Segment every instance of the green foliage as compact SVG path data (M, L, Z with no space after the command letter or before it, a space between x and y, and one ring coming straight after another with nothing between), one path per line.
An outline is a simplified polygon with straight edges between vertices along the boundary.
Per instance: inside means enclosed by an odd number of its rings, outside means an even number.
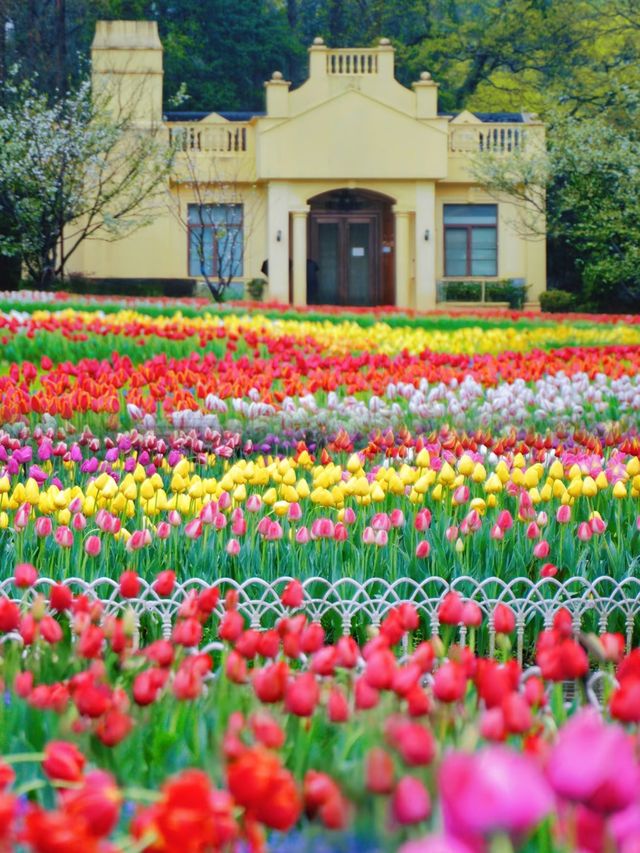
M578 302L575 295L566 291L556 290L550 290L540 294L540 303L542 312L557 313L562 313L578 311Z
M246 285L246 290L253 301L262 301L267 283L267 281L263 278L255 278L248 281Z

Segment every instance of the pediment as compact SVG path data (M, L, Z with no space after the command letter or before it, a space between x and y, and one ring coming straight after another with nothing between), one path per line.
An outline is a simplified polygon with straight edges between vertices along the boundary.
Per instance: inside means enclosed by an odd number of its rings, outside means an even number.
M354 86L287 119L258 123L258 177L267 179L282 178L401 178L413 179L445 177L447 165L447 119L420 120L362 93Z
M482 124L483 122L475 115L471 112L467 110L463 110L462 112L458 114L451 120L450 124Z

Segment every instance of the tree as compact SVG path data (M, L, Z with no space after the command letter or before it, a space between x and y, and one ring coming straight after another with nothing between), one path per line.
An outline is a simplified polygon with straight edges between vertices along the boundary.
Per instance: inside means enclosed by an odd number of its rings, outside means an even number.
M259 195L241 172L245 163L243 158L225 157L220 148L230 152L242 146L238 144L240 129L225 124L220 126L212 125L202 129L194 139L188 129L176 128L174 139L178 150L173 185L168 192L167 203L171 212L188 235L190 275L200 275L215 301L222 302L230 284L244 274L244 249L257 220ZM209 156L202 149L201 134L216 135L218 151Z
M20 257L32 278L44 287L55 277L63 277L66 263L83 241L89 238L115 240L150 222L158 209L157 203L170 172L174 153L159 129L136 129L126 114L112 115L92 93L89 82L82 84L78 90L50 102L29 81L5 86L5 97L0 109L0 255Z
M603 119L555 119L551 128L548 148L502 156L486 152L475 157L474 177L496 195L508 195L517 203L520 213L517 225L533 237L542 235L537 230L538 215L548 207L548 235L573 251L585 299L595 307L604 310L637 310L640 304L640 139L632 127L622 131Z

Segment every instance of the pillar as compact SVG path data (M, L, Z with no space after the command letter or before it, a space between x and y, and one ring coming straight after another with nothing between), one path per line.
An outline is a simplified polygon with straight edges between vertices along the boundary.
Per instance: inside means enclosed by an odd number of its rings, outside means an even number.
M409 282L410 276L409 220L410 212L405 210L399 210L394 208L395 226L395 303L397 307L410 308Z
M307 301L307 224L308 208L292 211L293 258L293 304L297 306L305 306Z
M440 238L436 228L435 199L435 182L420 182L416 184L415 249L416 277L415 300L415 308L422 311L433 310L436 306L436 240Z
M267 198L267 237L268 281L268 300L289 304L289 229L288 184L281 182L271 182L268 187Z

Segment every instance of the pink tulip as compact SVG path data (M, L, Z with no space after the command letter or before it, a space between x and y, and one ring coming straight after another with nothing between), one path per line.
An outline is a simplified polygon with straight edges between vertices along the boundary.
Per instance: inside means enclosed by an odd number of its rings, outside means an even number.
M302 510L298 502L294 502L289 505L287 515L290 521L299 521L302 517Z
M60 547L67 548L71 548L73 544L73 534L69 527L65 525L61 525L56 530L54 536L55 541Z
M82 501L79 497L75 497L69 504L68 510L73 514L81 512L83 507Z
M307 544L310 540L310 532L306 526L301 526L296 532L295 538L297 543L302 544Z
M388 543L388 534L386 530L383 529L375 531L374 540L375 545L379 547L385 547Z
M394 509L390 514L390 518L391 526L395 528L403 527L405 524L405 517L403 512L399 509Z
M504 529L499 524L495 524L491 529L490 534L490 538L493 540L503 540L505 533Z
M339 522L335 526L334 533L333 537L335 541L340 542L346 541L348 538L348 529L343 523Z
M536 544L533 550L533 554L535 558L542 559L546 558L550 552L550 548L549 544L547 540L542 540Z
M544 511L540 511L537 516L536 521L539 526L542 527L546 526L548 522L548 514Z
M428 557L430 552L431 547L429 541L425 540L421 540L417 545L415 554L418 559L424 559Z
M446 539L450 542L454 542L458 538L459 528L455 525L447 527L445 534Z
M571 518L571 507L566 504L562 504L558 509L556 513L556 520L558 523L565 524L570 522Z
M48 517L43 516L37 518L35 522L35 529L36 535L40 538L45 538L52 534L52 520Z
M362 536L362 540L364 544L371 545L375 543L375 532L372 527L368 526L363 530Z
M509 530L513 525L513 518L511 513L507 510L502 510L498 515L497 520L497 524L501 527L503 531Z
M171 525L167 522L164 521L159 523L157 527L156 532L157 537L161 540L165 540L170 537L171 529Z
M220 530L224 529L227 525L227 517L220 512L216 512L214 516L213 521L213 525L216 530Z
M452 501L454 505L459 505L464 504L468 502L470 496L470 492L469 487L465 485L462 485L455 489L452 497Z
M416 515L414 522L414 526L417 531L422 532L426 531L430 527L432 516L430 510L425 508L419 511Z
M194 540L198 538L202 535L203 527L201 519L194 519L187 523L184 530L185 536L189 539Z
M92 557L98 556L101 551L101 543L100 538L96 535L89 535L84 544L84 549L86 554Z
M282 539L283 531L281 525L276 521L270 521L266 531L263 537L268 541L276 541Z
M100 509L96 514L95 518L95 522L98 528L104 532L111 532L111 516L109 512L104 509Z
M573 716L561 729L548 761L547 776L556 793L566 799L582 803L592 810L604 814L609 814L622 810L635 801L640 781L640 773L631 740L620 725L605 722L595 710L583 709Z
M28 502L20 506L16 511L14 519L14 528L18 531L24 530L27 526L29 522L29 518L31 510L31 506Z
M503 746L490 746L473 753L451 752L442 762L438 775L438 788L441 795L445 828L456 836L480 843L484 837L495 833L522 834L530 830L555 809L555 800L551 789L537 763L526 755Z
M382 530L386 531L390 530L391 526L391 521L389 516L385 513L378 513L373 516L371 523L371 527L375 530Z
M247 529L247 523L245 517L240 517L233 520L231 528L232 532L234 536L245 536Z
M598 535L604 533L606 529L606 524L603 519L598 516L594 516L590 521L590 526L593 533Z
M170 525L174 527L180 526L182 522L181 514L176 510L171 510L168 514L167 518Z
M534 522L532 522L527 526L526 535L528 539L534 539L538 538L541 534L540 527Z
M257 527L257 531L260 535L264 536L267 532L270 524L270 520L267 516L263 516L258 523Z
M228 509L231 505L231 497L228 492L222 492L218 500L218 509L223 510Z
M592 538L593 534L591 528L587 522L581 522L578 526L577 532L577 536L580 541L587 542Z
M405 776L397 784L392 797L391 804L392 816L396 823L403 825L415 824L427 819L431 811L431 802L429 794L423 783L417 778Z
M218 505L215 501L211 501L203 506L199 514L199 516L203 524L213 524L215 516L218 511Z
M343 518L343 523L346 525L351 525L355 523L357 519L356 514L352 507L348 507L344 509Z
M234 557L240 553L240 544L238 540L232 538L228 542L225 549L227 554Z
M260 496L256 494L251 494L246 502L246 508L248 512L256 513L259 512L262 506L262 500Z
M77 531L81 531L85 529L87 525L87 519L81 512L74 515L72 521L72 525L73 529Z

